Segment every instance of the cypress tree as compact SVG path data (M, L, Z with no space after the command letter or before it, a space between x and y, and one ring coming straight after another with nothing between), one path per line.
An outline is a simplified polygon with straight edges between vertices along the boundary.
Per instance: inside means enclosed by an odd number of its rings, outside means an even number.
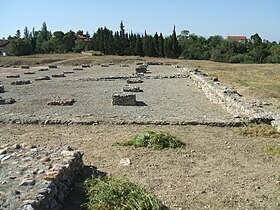
M179 43L177 39L175 28L175 24L174 27L173 32L171 37L172 41L172 53L171 57L173 58L177 58L179 57L181 53L181 49Z
M138 33L136 40L135 49L135 54L140 56L144 56L143 46L142 39Z

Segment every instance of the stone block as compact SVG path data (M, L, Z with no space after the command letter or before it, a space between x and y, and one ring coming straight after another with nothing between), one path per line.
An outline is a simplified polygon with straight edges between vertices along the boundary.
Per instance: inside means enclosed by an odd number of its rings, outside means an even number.
M52 79L48 76L41 76L43 77L38 77L33 80L37 81L45 80L49 80Z
M132 94L122 94L116 93L112 95L112 105L125 106L135 106L136 104L136 95Z
M136 86L129 86L127 85L123 87L123 91L126 92L143 92L142 88L141 90L140 87Z
M127 83L131 84L140 83L144 83L142 82L144 81L139 78L130 78L132 79L128 79L127 82Z
M6 78L19 78L21 76L19 75L7 75Z
M23 65L22 64L21 69L29 69L29 65Z
M57 68L57 65L49 65L49 69L52 69Z
M4 85L1 85L0 83L0 93L4 93L5 92Z
M11 82L11 85L22 85L31 84L30 80L19 80Z
M53 74L52 77L54 78L58 78L65 77L64 73L59 73L61 74Z

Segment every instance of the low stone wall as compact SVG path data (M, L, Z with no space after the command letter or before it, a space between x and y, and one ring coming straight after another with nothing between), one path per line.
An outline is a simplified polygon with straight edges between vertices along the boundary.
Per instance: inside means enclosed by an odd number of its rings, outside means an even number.
M1 197L0 202L1 209L6 210L10 209L47 210L58 210L64 202L66 197L74 185L76 177L81 173L84 166L82 159L83 153L80 152L69 147L65 147L61 149L51 149L47 147L37 147L23 143L24 144L6 145L0 146L0 159L1 163L0 178L1 182L0 189L0 193Z
M248 101L241 95L235 90L231 87L224 85L219 82L217 78L213 78L208 76L207 74L202 72L197 69L183 68L183 72L187 73L193 81L198 87L202 89L206 96L213 102L222 106L225 110L231 114L237 115L243 118L246 118L253 122L259 122L270 123L277 127L280 132L280 115L276 113L267 112L263 109L261 101Z

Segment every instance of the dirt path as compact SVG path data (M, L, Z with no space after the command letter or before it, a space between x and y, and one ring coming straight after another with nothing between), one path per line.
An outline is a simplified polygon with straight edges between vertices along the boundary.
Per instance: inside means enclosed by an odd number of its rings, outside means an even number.
M240 136L237 128L225 128L198 126L117 126L110 125L88 126L40 126L0 125L0 144L6 143L25 142L41 145L47 144L56 147L68 145L78 148L85 152L84 159L85 163L96 167L100 171L120 177L124 177L143 186L154 194L171 209L280 209L280 184L277 178L280 174L280 158L276 156L271 156L264 153L263 148L267 145L279 144L279 139L274 138L255 138ZM154 151L141 148L121 147L112 146L115 142L132 137L138 132L146 129L167 130L178 136L186 145L185 149ZM133 164L127 167L121 166L119 162L121 158L129 158Z

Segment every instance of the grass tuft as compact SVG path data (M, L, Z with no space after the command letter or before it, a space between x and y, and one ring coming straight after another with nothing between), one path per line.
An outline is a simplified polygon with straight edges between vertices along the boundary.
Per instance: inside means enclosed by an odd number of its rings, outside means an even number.
M280 155L280 146L279 145L277 146L266 146L264 149L265 152L272 155L278 155L276 154Z
M147 210L149 209L158 210L164 209L159 202L152 194L147 192L144 188L136 184L130 182L124 179L117 179L113 178L92 176L91 178L85 181L85 186L87 193L87 202L83 206L90 210L96 210L94 209L105 210L128 210L132 209Z
M138 134L135 137L128 141L121 142L117 142L117 145L125 146L144 147L153 149L157 150L161 150L167 148L180 148L185 146L186 145L177 138L170 133L169 132L157 131L149 130L151 131L145 131Z
M241 135L253 137L271 137L275 138L280 136L280 134L275 127L271 126L272 125L268 125L262 124L264 125L254 125L246 127L240 128L240 130L239 131Z

